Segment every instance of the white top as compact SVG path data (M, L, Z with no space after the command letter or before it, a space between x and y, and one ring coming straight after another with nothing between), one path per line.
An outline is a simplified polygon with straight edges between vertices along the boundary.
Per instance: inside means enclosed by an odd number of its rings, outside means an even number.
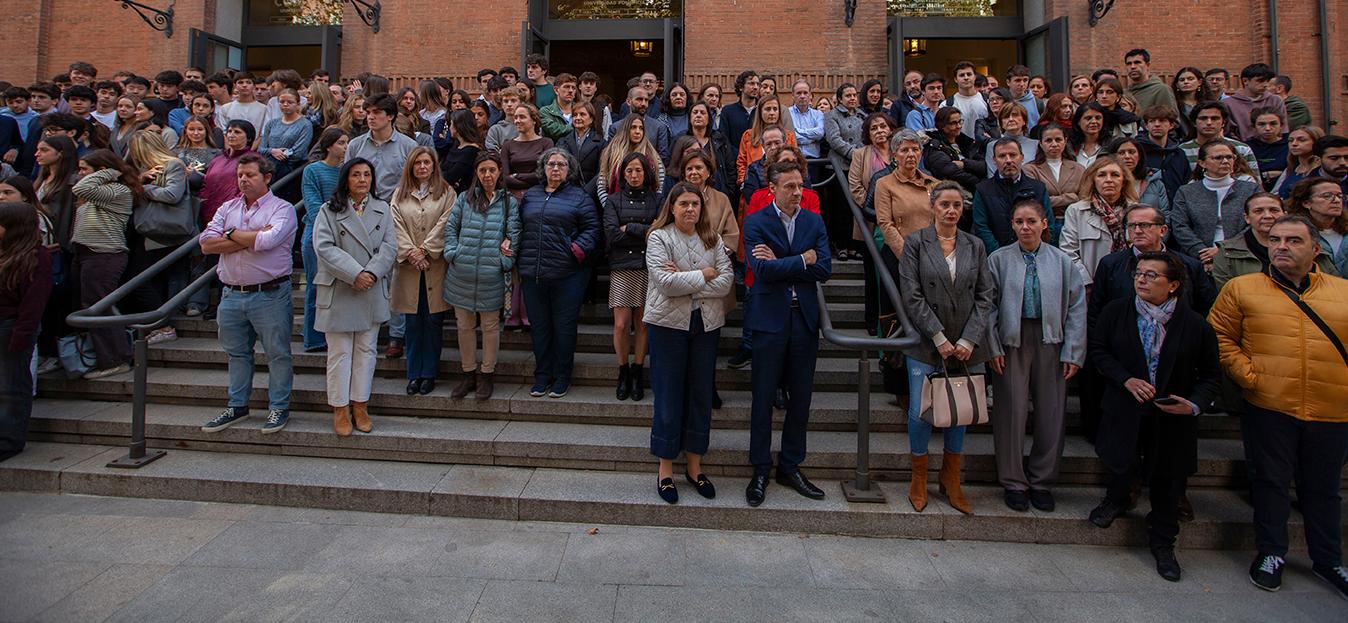
M1214 232L1213 243L1227 239L1222 224L1221 216L1222 212L1222 204L1226 196L1233 185L1235 180L1230 175L1219 179L1210 178L1205 175L1203 179L1204 187L1215 192L1218 200L1217 203L1216 226Z
M961 112L962 127L960 131L971 138L975 138L975 126L978 120L986 118L989 113L986 102L981 94L976 93L975 95L966 97L957 92L951 97L952 105Z
M116 110L105 113L100 113L96 111L91 112L91 117L97 121L110 129L114 129L116 118Z
M950 254L945 256L945 261L947 265L952 283L955 281L957 268L957 252L953 250Z
M256 101L247 103L232 101L217 108L217 124L222 130L226 129L229 122L238 119L247 120L253 125L256 135L260 137L267 117L268 110L266 105Z
M1060 178L1061 174L1060 172L1062 163L1062 159L1046 159L1046 163L1052 171L1055 180Z

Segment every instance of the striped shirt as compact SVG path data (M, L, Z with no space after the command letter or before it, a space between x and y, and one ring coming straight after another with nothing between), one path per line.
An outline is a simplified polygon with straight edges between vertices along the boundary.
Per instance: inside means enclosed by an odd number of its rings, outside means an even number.
M82 202L76 209L74 229L71 239L73 243L87 247L96 253L114 253L127 251L126 229L132 214L134 201L130 188L118 181L121 173L114 169L102 169L85 177L73 186L72 193Z

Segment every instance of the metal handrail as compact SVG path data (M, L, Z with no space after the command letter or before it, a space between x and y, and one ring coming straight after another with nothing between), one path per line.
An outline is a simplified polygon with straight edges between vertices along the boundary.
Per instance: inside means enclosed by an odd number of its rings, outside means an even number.
M197 250L200 245L199 237L195 236L169 254L135 276L90 307L70 313L66 320L70 326L82 328L129 328L137 331L134 345L131 437L127 456L112 461L106 466L120 468L139 468L165 455L163 450L147 451L145 435L145 414L148 367L148 333L168 322L174 310L178 309L194 294L209 285L216 277L217 267L213 266L155 310L131 314L103 315L115 310L115 305L136 290L146 285L174 264ZM292 182L309 165L307 160L293 171L270 185L269 190L274 191ZM305 204L302 200L294 204L297 216Z
M870 366L869 352L887 350L894 351L918 345L921 341L920 334L914 329L903 311L898 289L882 260L871 236L862 235L863 243L874 264L885 294L891 299L898 319L898 332L893 336L878 337L845 333L834 328L822 284L815 284L820 301L820 331L825 340L837 346L858 351L857 436L857 464L854 480L841 482L844 496L849 502L884 503L886 498L878 486L872 486L869 473L870 435ZM816 188L830 181L836 181L858 227L865 233L870 227L852 197L844 179L840 174L843 169L840 159L836 154L830 154L829 159L811 159L810 162L827 164L833 174Z

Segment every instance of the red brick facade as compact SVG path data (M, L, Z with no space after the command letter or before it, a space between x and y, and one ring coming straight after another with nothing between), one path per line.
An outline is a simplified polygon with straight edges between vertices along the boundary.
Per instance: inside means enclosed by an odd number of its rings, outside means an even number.
M686 0L684 11L684 81L696 86L713 80L726 85L745 66L788 78L804 76L821 89L830 89L838 83L885 76L888 70L885 4L877 0L859 1L853 26L843 24L844 3L833 0L756 0L752 1ZM115 0L7 0L0 22L0 78L20 83L61 73L72 60L89 60L109 75L122 67L148 76L165 67L182 67L189 59L190 29L214 30L217 0L177 0L173 39L151 30L132 11L121 9ZM1121 0L1095 29L1087 25L1087 4L1079 0L1045 0L1045 18L1068 16L1071 67L1077 73L1103 66L1121 67L1123 52L1139 44L1152 50L1154 70L1168 76L1181 65L1223 66L1236 71L1249 62L1270 60L1268 0L1171 0L1146 4ZM381 31L375 34L363 25L347 3L341 55L344 75L370 69L397 79L446 75L465 82L481 67L520 63L520 24L528 18L528 0L486 3L472 0L401 0L383 3ZM1309 103L1317 124L1323 124L1317 5L1314 0L1284 0L1279 3L1279 69L1294 78L1295 92ZM1331 91L1335 119L1343 121L1348 93L1348 35L1343 29L1348 0L1330 0L1328 38L1335 71ZM1183 24L1184 34L1165 34L1165 24Z

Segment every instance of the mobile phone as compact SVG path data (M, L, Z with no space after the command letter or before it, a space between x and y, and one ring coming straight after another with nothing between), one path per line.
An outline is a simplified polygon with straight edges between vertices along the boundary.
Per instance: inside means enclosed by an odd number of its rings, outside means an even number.
M1167 396L1165 397L1157 398L1153 400L1154 404L1162 406L1171 406L1179 404L1178 400L1171 397Z

